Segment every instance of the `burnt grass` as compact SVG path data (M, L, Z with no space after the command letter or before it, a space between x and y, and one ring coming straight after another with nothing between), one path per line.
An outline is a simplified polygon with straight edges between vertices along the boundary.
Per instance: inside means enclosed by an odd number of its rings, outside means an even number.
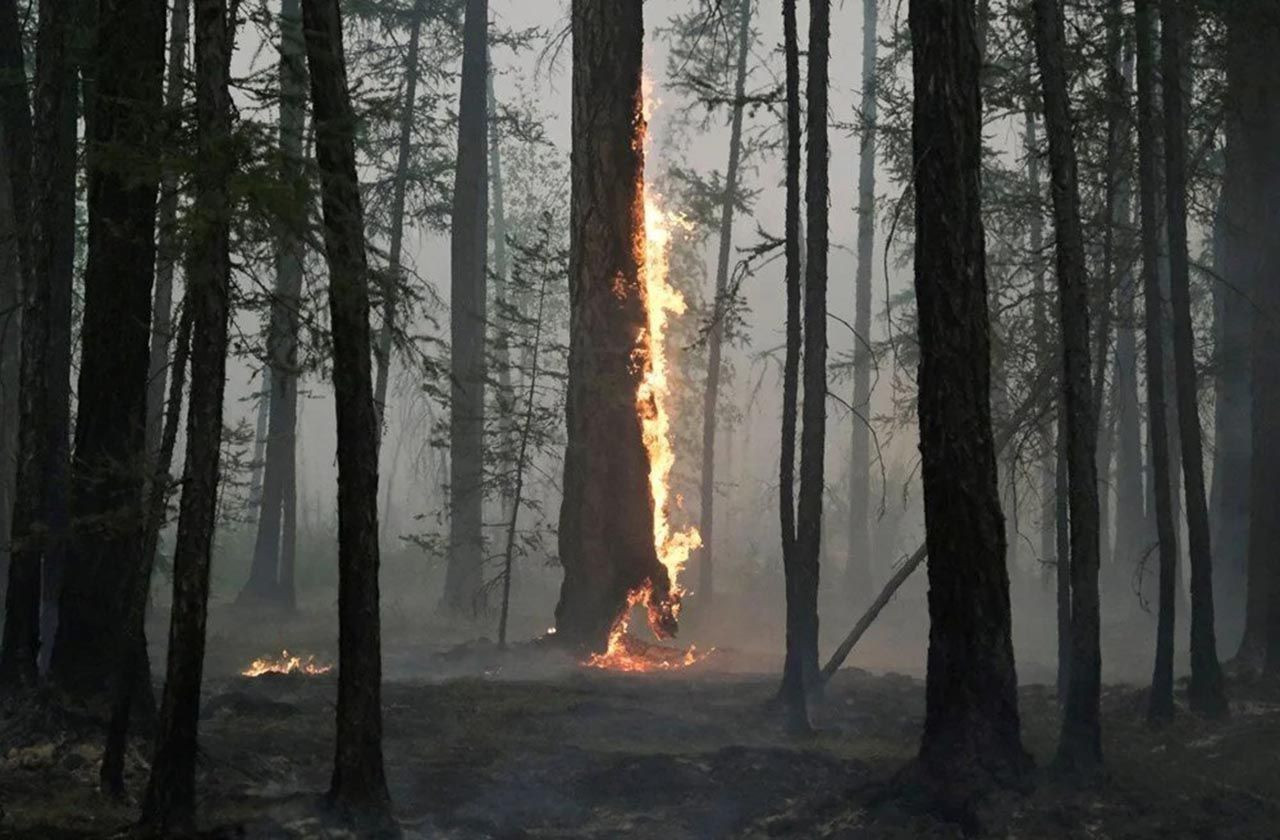
M384 695L385 752L391 795L404 836L434 838L700 838L733 837L897 838L963 836L962 828L894 796L894 781L917 749L923 714L923 684L910 677L845 669L830 683L814 714L816 734L800 740L787 736L772 701L778 679L771 673L744 673L733 651L721 651L689 670L654 675L606 673L584 668L546 647L520 646L503 653L481 644L442 653L421 645L388 646ZM1280 688L1238 676L1232 682L1232 714L1226 721L1201 721L1181 707L1174 723L1157 732L1146 725L1144 692L1136 686L1108 686L1104 698L1106 776L1083 786L1058 780L1049 769L1059 720L1052 688L1027 685L1021 692L1024 738L1037 763L1030 792L992 797L968 832L1009 838L1280 838ZM206 674L199 768L201 837L352 837L327 821L319 800L331 768L335 681L332 675L241 677L235 673L251 656L214 638ZM5 707L0 723L0 837L112 837L127 830L137 805L112 801L96 790L101 728L89 715L67 712L47 697ZM146 745L139 739L128 758L128 778L135 799L146 782Z

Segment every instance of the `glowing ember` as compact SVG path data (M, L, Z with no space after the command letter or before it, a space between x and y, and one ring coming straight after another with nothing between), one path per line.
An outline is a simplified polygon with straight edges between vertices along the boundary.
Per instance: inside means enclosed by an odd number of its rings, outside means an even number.
M317 663L313 655L302 657L292 655L285 649L278 658L263 658L255 659L241 674L248 677L256 677L268 674L284 674L299 673L307 675L320 675L332 671L332 665Z
M663 208L661 198L647 183L643 184L645 253L642 278L647 320L646 328L640 335L634 357L643 374L636 395L636 405L649 462L649 479L653 513L654 548L669 577L669 598L663 603L651 602L652 583L630 592L627 605L612 629L605 653L593 655L585 664L594 667L628 671L650 671L687 667L706 657L707 653L649 645L626 633L632 607L643 603L648 607L650 628L661 638L667 636L665 610L671 619L677 618L683 589L678 581L691 553L702 544L697 529L675 530L670 519L670 477L675 461L669 407L670 385L665 345L669 319L687 311L683 295L669 283L668 270L673 229L688 226L682 217ZM644 105L638 144L647 142L647 123L654 104L647 78L644 85Z

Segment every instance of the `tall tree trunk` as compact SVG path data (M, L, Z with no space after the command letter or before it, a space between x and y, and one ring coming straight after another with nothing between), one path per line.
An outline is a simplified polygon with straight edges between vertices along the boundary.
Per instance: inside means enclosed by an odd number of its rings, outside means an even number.
M1155 664L1147 714L1154 723L1169 719L1173 713L1173 650L1176 597L1177 532L1173 511L1165 389L1164 331L1159 272L1160 252L1158 225L1157 121L1155 103L1155 38L1153 0L1135 0L1139 180L1148 411L1148 447L1152 470L1151 483L1158 544L1159 574L1159 599Z
M1035 43L1044 97L1046 135L1049 143L1063 355L1062 384L1068 478L1070 538L1070 663L1057 762L1070 772L1093 773L1102 763L1100 716L1101 663L1098 582L1100 547L1100 517L1097 474L1097 412L1090 365L1089 291L1080 208L1077 163L1073 136L1065 61L1066 49L1062 6L1058 0L1034 0Z
M1249 334L1252 456L1249 471L1250 498L1244 634L1237 658L1255 666L1268 659L1270 606L1277 603L1275 546L1280 545L1280 487L1274 479L1280 472L1280 452L1269 435L1280 426L1280 278L1280 258L1275 231L1280 222L1280 120L1274 104L1280 100L1280 64L1274 60L1280 49L1280 19L1265 0L1233 3L1228 21L1228 124L1238 124L1237 142L1228 146L1227 175L1229 231L1227 283L1246 297L1253 312Z
M22 293L33 281L31 226L31 177L32 131L27 72L17 0L3 0L0 4L0 178L7 182L1 186L6 197L0 211L4 216L3 242L0 246L0 599L3 599L8 577L11 530L19 454L22 311Z
M250 471L250 477L247 502L247 508L255 523L260 515L262 500L262 485L265 462L266 441L268 430L269 409L271 389L271 380L270 365L265 365L261 371L262 379L260 389L255 395L256 414L254 436L254 448Z
M871 579L869 530L871 526L870 509L871 379L873 360L870 341L872 301L872 266L875 241L875 179L878 77L876 68L878 0L863 0L862 86L860 111L862 120L859 153L857 256L855 291L852 441L850 450L848 558L845 573L848 594L859 601L865 601L870 593Z
M715 464L719 391L730 266L735 208L738 201L743 124L745 104L744 100L750 39L753 0L741 0L738 4L739 25L729 149L721 211L712 323L708 339L708 365L703 404L703 416L699 530L702 540L699 558L698 594L707 604L714 598L713 556L714 540Z
M297 500L288 497L296 485L296 448L299 314L302 280L302 234L307 193L303 168L303 131L306 109L306 72L299 0L282 0L280 18L280 114L279 143L282 179L293 194L298 216L280 221L276 237L276 280L268 330L269 384L268 434L266 440L261 502L250 575L239 597L241 603L273 604L291 609L295 594L282 586L282 555L292 555L296 547L287 542L295 536L281 526L287 510L295 508Z
M120 632L125 579L138 558L143 532L142 479L146 462L145 434L152 281L154 277L158 175L151 166L163 133L156 119L161 110L165 51L166 4L157 0L118 0L101 4L94 51L94 83L87 150L89 228L71 508L76 524L62 592L51 666L54 679L74 697L98 696L105 691L115 639Z
M166 676L153 761L142 811L142 824L161 832L194 828L197 735L204 654L211 553L217 503L230 300L230 242L231 204L229 182L234 166L231 138L231 102L228 88L230 43L226 0L195 0L196 131L197 146L193 212L201 222L192 241L187 304L192 310L191 385L186 441L186 457L173 564L173 595Z
M656 555L648 463L636 401L642 373L631 360L647 324L643 283L644 260L643 139L645 129L641 87L644 31L641 0L574 0L572 7L573 62L570 263L570 340L566 410L567 441L559 532L560 555L565 574L556 611L557 636L573 647L604 651L610 631L632 593L649 585L651 605L667 603L671 581Z
M463 65L459 112L459 134L451 229L451 375L449 520L450 532L444 599L446 607L458 615L483 605L485 551L483 527L484 477L484 430L486 362L488 213L487 136L488 114L486 91L488 71L488 0L467 0L464 28Z
M382 325L378 337L374 399L379 418L380 438L385 425L385 413L391 355L394 337L396 309L399 297L399 284L403 282L402 271L402 256L407 186L409 178L411 140L420 70L420 44L425 0L414 0L405 70L405 91L398 130L396 175L393 185L388 264L390 281L383 293Z
M149 365L147 405L146 448L151 464L148 474L148 483L154 479L157 472L154 465L161 443L165 410L166 385L169 372L172 332L172 306L175 269L181 252L177 227L177 214L179 197L177 168L169 164L165 169L161 181L157 225L157 255ZM165 95L167 126L172 142L177 139L186 80L186 54L189 20L189 0L174 0L170 16L168 65Z
M783 0L786 103L785 246L786 340L783 381L779 494L781 534L784 567L786 610L786 657L781 695L787 710L789 727L795 732L810 729L801 661L803 630L799 620L802 613L802 574L796 527L795 478L796 428L802 334L801 309L803 264L800 203L801 135L799 50L795 0Z
M124 608L123 630L116 652L116 672L113 676L110 716L100 771L100 783L103 790L118 799L124 796L124 760L134 703L139 700L138 691L140 686L149 691L151 674L141 672L148 665L146 657L136 655L145 643L145 623L155 558L171 491L178 484L169 474L177 437L192 328L192 310L184 301L176 335L172 343L174 352L167 405L159 448L156 453L152 480L148 488L146 529L141 560L133 578L129 581Z
M354 148L356 121L350 99L342 38L341 14L338 0L303 0L302 6L316 136L315 149L321 179L325 253L330 275L329 300L333 339L333 370L338 438L339 614L339 674L335 766L328 798L337 809L348 816L384 824L391 820L382 751L380 618L379 613L379 553L377 519L378 424L370 366L369 281L363 219Z
M1187 12L1176 3L1163 0L1161 20L1161 43L1166 165L1166 195L1171 266L1171 291L1178 414L1191 567L1191 679L1188 698L1192 709L1200 714L1217 717L1227 713L1225 690L1216 648L1211 549L1198 404L1190 294L1189 263L1187 248L1187 204L1185 90Z
M915 268L920 354L918 405L928 564L930 630L926 690L926 716L920 752L921 768L947 802L962 803L987 783L1016 784L1031 763L1021 744L1013 651L1004 523L999 504L996 456L990 416L991 351L980 189L981 132L980 71L973 0L945 4L911 0L909 14L914 71L913 144L916 225Z

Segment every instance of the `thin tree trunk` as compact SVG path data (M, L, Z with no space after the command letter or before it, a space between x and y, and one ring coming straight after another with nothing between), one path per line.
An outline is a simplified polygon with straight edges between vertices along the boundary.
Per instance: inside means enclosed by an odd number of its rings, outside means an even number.
M156 0L127 0L99 9L92 61L92 96L87 97L88 241L71 502L76 525L61 591L51 666L53 679L72 696L83 699L105 695L116 642L122 630L124 591L143 541L142 481L147 461L145 432L152 285L154 277L158 173L150 164L157 158L164 133L154 116L162 110L167 5ZM51 333L51 348L65 344Z
M137 688L142 680L150 681L150 673L138 673L148 662L135 655L145 642L145 621L160 530L163 526L169 497L177 482L169 476L177 437L193 321L191 308L184 303L173 347L174 352L165 420L154 466L154 477L148 488L146 530L141 561L135 577L129 582L126 597L123 632L116 654L116 672L113 676L111 709L100 773L102 791L121 799L125 795L123 772L127 740Z
M451 233L451 374L449 520L450 533L444 597L445 607L459 615L484 606L483 569L485 558L483 526L484 478L484 430L486 362L488 210L487 136L488 112L486 93L488 70L488 0L467 0L464 28L463 65L459 112L459 133Z
M567 440L558 545L565 574L556 611L557 638L574 648L603 652L610 632L632 593L649 586L649 605L660 612L671 601L669 577L656 555L648 460L636 401L642 373L632 356L647 324L642 272L644 264L644 121L641 88L644 32L641 0L574 0L572 7L573 61L573 139L569 285L571 314L566 407Z
M786 605L786 656L781 694L788 716L788 726L794 731L801 732L810 729L802 667L803 630L800 620L803 608L801 560L796 527L795 487L795 457L800 358L802 337L801 306L802 248L800 199L801 135L799 51L795 0L783 0L786 103L786 187L785 230L786 342L783 381L779 494Z
M325 249L330 278L329 300L333 340L333 369L338 435L339 600L339 674L335 766L328 798L338 811L350 818L386 825L391 821L382 750L380 617L379 612L379 554L376 504L379 436L370 366L369 279L354 143L356 121L350 98L342 39L341 11L338 0L303 0L302 5L316 137L316 156L321 178Z
M1171 292L1178 413L1191 566L1191 679L1188 696L1192 710L1214 718L1227 712L1226 695L1216 647L1212 571L1212 555L1204 474L1190 301L1189 260L1187 250L1186 144L1185 93L1184 86L1187 13L1176 4L1165 0L1162 6L1161 46L1166 162L1166 194L1171 265Z
M860 135L858 195L857 260L855 291L852 437L850 450L848 559L845 572L847 591L855 600L865 600L871 585L870 545L870 519L871 379L873 360L870 342L872 302L872 266L875 241L875 180L878 76L876 72L878 0L863 0L862 82L861 105L862 131Z
M1147 717L1153 722L1165 721L1173 715L1173 644L1176 593L1177 533L1173 512L1170 470L1164 371L1165 346L1159 272L1160 257L1157 198L1159 190L1157 166L1157 131L1155 107L1155 38L1152 0L1136 0L1137 77L1138 91L1139 184L1143 262L1142 269L1143 279L1148 410L1148 445L1152 469L1151 481L1157 531L1159 566L1159 599L1155 663Z
M486 80L486 93L489 124L489 179L491 226L490 234L493 250L493 297L496 316L493 320L493 352L496 377L495 411L498 415L504 451L513 452L518 449L519 429L512 378L508 329L502 323L505 308L511 306L519 307L522 303L508 300L509 260L507 252L507 229L501 149L501 139L493 81L494 73L490 63ZM503 492L504 521L508 521L512 497L512 488L504 483Z
M1097 467L1098 415L1090 365L1089 297L1076 159L1065 65L1065 28L1060 0L1034 0L1035 42L1043 87L1046 133L1049 142L1063 354L1062 381L1069 488L1070 558L1070 662L1061 733L1056 760L1061 767L1076 773L1094 773L1102 763L1100 715L1101 666L1098 579L1100 551L1100 514Z
M147 406L146 448L152 467L148 483L159 473L154 467L161 443L172 334L172 309L175 268L180 255L178 232L176 227L179 195L177 169L171 165L166 167L161 181L157 225L157 256L149 364ZM186 77L186 54L189 20L189 0L174 0L170 16L168 63L165 97L165 106L169 133L175 140L180 123Z
M699 558L698 594L706 604L714 599L714 532L715 464L718 406L730 263L735 208L738 201L745 89L750 38L753 0L741 0L738 5L739 25L729 149L721 211L716 275L711 328L708 337L708 365L703 404L702 452L700 482L700 513L699 530L702 542Z
M376 359L375 393L374 397L379 419L379 439L385 426L385 414L390 362L394 337L396 309L399 297L399 284L404 282L402 275L402 257L407 187L409 176L412 131L416 104L416 95L420 72L420 40L424 11L424 0L415 0L410 25L410 33L405 71L405 90L398 131L396 175L394 180L390 223L389 272L390 281L383 293L382 327L379 332Z
M186 457L173 564L173 594L166 677L153 761L142 811L142 824L157 830L190 830L194 824L197 736L204 655L211 553L217 504L230 301L230 231L232 212L229 181L233 170L229 78L230 39L226 0L194 0L195 16L196 135L197 145L193 211L202 222L192 240L187 300L192 312L191 385L186 441Z
M996 455L990 416L991 351L980 191L981 130L980 71L973 2L940 4L924 0L911 0L909 14L913 59L913 147L916 226L915 275L920 344L919 415L928 561L930 632L926 687L926 713L919 765L943 801L962 807L985 784L1017 785L1031 762L1021 745L1013 651L1004 523L1000 510Z
M296 508L296 499L288 498L296 483L296 449L299 309L301 302L303 208L307 205L303 165L303 131L306 109L306 72L299 0L282 0L280 18L280 114L279 143L282 178L297 200L298 217L281 221L276 237L276 281L268 330L268 343L270 392L261 502L250 575L238 598L242 604L272 604L291 609L295 594L283 586L282 555L293 555L296 547L287 543L296 537L281 526L287 510Z
M262 486L265 463L266 440L268 431L269 410L271 389L271 369L269 364L263 366L261 372L262 380L259 392L255 395L256 413L253 456L247 502L248 509L256 524L262 504Z

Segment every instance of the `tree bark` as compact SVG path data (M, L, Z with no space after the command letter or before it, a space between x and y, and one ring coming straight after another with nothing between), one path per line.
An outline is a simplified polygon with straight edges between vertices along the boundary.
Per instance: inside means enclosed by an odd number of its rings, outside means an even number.
M269 374L268 423L259 515L250 575L238 599L243 604L273 605L292 610L295 596L291 586L284 587L283 557L295 553L294 536L282 523L295 508L296 450L299 309L301 304L303 208L307 205L303 166L303 127L305 122L307 77L299 0L282 0L280 19L280 114L279 143L282 179L294 195L298 216L279 221L276 236L276 280L268 329Z
M421 32L424 13L424 0L415 0L410 25L410 34L405 67L405 93L401 111L397 147L396 175L393 185L388 264L390 281L383 294L382 325L378 335L378 343L376 355L375 406L379 416L380 438L384 427L390 363L394 337L396 309L399 297L399 284L403 282L402 257L406 199L410 163L411 139L420 71L419 63Z
M444 598L445 606L457 615L483 607L485 545L483 529L484 475L484 432L486 361L488 214L487 134L488 128L487 82L488 70L488 0L467 0L464 28L463 65L459 112L459 135L451 230L451 383L449 517L450 534Z
M191 386L186 439L186 457L173 564L173 595L166 676L153 761L142 811L142 824L159 832L194 829L197 735L205 643L210 564L218 491L230 301L230 177L233 170L229 78L230 39L226 0L194 0L197 146L193 211L201 221L192 240L187 305L192 309Z
M702 450L700 484L700 512L699 531L702 541L699 557L698 594L705 604L714 599L714 533L715 461L719 392L731 253L735 209L738 202L745 88L751 29L752 0L743 0L738 5L739 24L729 150L721 212L712 322L708 338L708 365L703 404Z
M631 593L650 587L649 604L659 609L670 600L670 580L655 551L648 462L636 403L642 372L631 360L647 324L643 278L645 256L643 187L645 126L641 86L644 31L641 0L573 0L572 9L573 59L570 266L570 340L566 410L567 441L559 532L560 557L565 573L556 612L557 636L574 648L601 652Z
M1043 89L1046 133L1049 144L1063 356L1062 383L1067 458L1070 536L1070 664L1060 740L1056 760L1062 768L1075 773L1094 773L1102 763L1100 716L1101 665L1098 584L1100 542L1100 517L1097 474L1097 411L1090 367L1089 299L1076 158L1065 65L1065 28L1060 0L1034 0L1035 42Z
M351 105L343 47L339 0L301 0L316 134L316 157L321 178L325 252L330 276L329 302L333 339L333 369L338 437L339 613L339 675L335 764L328 800L346 817L385 825L391 821L382 752L381 661L378 572L379 556L377 517L378 424L370 366L369 283L363 219L354 148L356 119Z
M781 696L787 711L789 729L798 732L810 730L802 668L803 629L800 625L803 598L801 565L796 526L795 487L795 458L800 359L803 327L801 319L803 263L800 202L801 132L799 52L795 0L783 0L786 104L785 245L786 335L783 382L779 495L781 534L785 584L786 614L786 655Z
M873 358L871 349L872 267L875 238L875 180L878 76L876 72L878 0L863 0L862 82L861 105L862 130L860 134L855 292L852 424L849 476L850 516L848 538L848 558L845 572L847 591L855 600L865 600L871 586L870 543L871 389Z
M920 355L918 405L928 562L930 631L926 688L926 716L919 758L921 768L945 802L969 803L973 791L988 784L1017 785L1031 762L1021 745L1013 651L1004 523L1000 508L990 409L991 368L988 303L980 193L981 127L979 65L973 0L951 3L911 0L909 12L914 74L913 147L916 226L915 269Z
M154 277L158 177L153 166L163 134L160 124L165 50L166 4L157 0L115 0L101 4L94 51L94 82L87 149L89 226L74 462L72 476L73 549L68 559L51 664L53 679L75 698L98 697L105 691L115 640L120 632L124 582L130 569L138 563L143 531L142 484L146 462L145 430L152 284Z
M1189 699L1192 710L1214 718L1227 713L1225 689L1217 652L1215 632L1211 547L1205 484L1190 299L1189 257L1187 252L1186 95L1183 78L1186 73L1187 12L1177 4L1164 0L1161 15L1161 44L1166 164L1166 192L1177 401L1191 570L1191 677Z
M1249 470L1250 502L1244 635L1236 659L1257 666L1266 661L1274 672L1278 657L1271 653L1274 623L1280 612L1272 605L1280 603L1275 546L1280 545L1280 488L1275 479L1280 472L1280 452L1269 435L1280 426L1280 261L1275 231L1280 223L1280 119L1274 104L1280 100L1280 67L1274 59L1280 49L1280 17L1262 0L1234 3L1228 21L1228 119L1238 125L1237 142L1228 146L1227 175L1230 244L1227 282L1247 298L1252 314L1249 337L1251 401L1250 430L1252 454Z
M1152 0L1136 0L1135 11L1138 113L1138 148L1147 385L1148 417L1148 447L1152 468L1151 482L1157 531L1159 568L1159 599L1155 663L1147 717L1154 723L1166 720L1173 715L1173 641L1176 594L1177 535L1172 502L1165 383L1163 375L1165 345L1159 271L1160 252L1158 226L1157 124L1155 106L1155 38Z

